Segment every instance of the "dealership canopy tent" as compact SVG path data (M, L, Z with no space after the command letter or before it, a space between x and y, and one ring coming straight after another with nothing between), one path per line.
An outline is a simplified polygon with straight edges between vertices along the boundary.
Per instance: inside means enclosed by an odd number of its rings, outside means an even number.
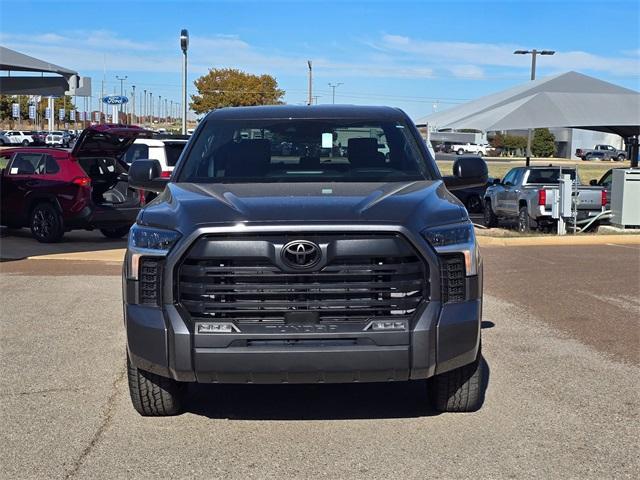
M89 79L79 79L76 71L53 64L18 52L5 47L0 47L0 71L7 71L7 75L0 76L0 93L7 95L24 95L63 96L68 90L71 94L80 95L86 95L78 86L88 83L90 88L90 82L84 81ZM40 76L14 76L11 72L27 72L40 73Z
M524 130L527 129L561 127L578 128L613 133L628 137L640 134L640 93L575 72L569 72L528 82L522 85L469 102L459 106L418 119L415 124L429 126L437 130L475 129L481 131Z

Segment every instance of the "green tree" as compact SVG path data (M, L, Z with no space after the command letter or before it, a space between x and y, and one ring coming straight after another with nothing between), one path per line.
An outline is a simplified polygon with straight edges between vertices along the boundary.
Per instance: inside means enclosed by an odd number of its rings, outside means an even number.
M515 154L519 152L523 152L526 148L527 142L527 138L522 136L512 135L506 134L508 135L504 135L502 142L504 147L508 153Z
M193 111L200 114L219 108L231 106L248 106L281 104L284 90L279 89L276 79L269 75L253 75L237 69L210 69L207 74L197 79L194 83L198 91L198 95L192 95L190 106Z
M551 157L556 153L555 136L550 132L548 128L538 128L540 129L535 129L531 148L532 156L539 157Z

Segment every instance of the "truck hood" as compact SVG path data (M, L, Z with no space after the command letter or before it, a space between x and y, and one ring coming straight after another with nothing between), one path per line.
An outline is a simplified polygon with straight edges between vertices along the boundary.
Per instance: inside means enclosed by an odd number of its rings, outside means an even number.
M165 191L141 212L138 222L147 225L173 229L189 234L194 227L234 224L241 222L262 224L285 223L296 224L325 223L385 223L420 228L463 221L468 218L466 211L462 205L446 188L441 180L384 183L274 183L252 184L213 184L169 183Z

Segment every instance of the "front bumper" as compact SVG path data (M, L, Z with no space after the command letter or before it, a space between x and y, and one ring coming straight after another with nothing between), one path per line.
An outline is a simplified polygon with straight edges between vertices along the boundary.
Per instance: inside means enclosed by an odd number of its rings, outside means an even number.
M413 326L406 331L373 332L369 331L354 331L345 325L333 327L326 325L293 325L275 326L270 330L264 327L226 334L199 334L191 332L176 306L166 304L164 309L139 305L125 305L128 353L133 363L139 368L181 381L233 383L320 383L401 381L411 379L422 379L471 363L476 359L479 347L481 310L481 300L470 300L463 302L442 305L438 302L429 302L419 313Z

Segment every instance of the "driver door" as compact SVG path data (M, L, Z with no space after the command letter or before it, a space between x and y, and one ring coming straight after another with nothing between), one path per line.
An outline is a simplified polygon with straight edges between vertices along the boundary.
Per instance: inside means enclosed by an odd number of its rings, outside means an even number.
M500 215L504 215L508 213L508 197L512 188L514 184L517 171L517 169L512 169L506 174L501 183L496 194L496 213Z

